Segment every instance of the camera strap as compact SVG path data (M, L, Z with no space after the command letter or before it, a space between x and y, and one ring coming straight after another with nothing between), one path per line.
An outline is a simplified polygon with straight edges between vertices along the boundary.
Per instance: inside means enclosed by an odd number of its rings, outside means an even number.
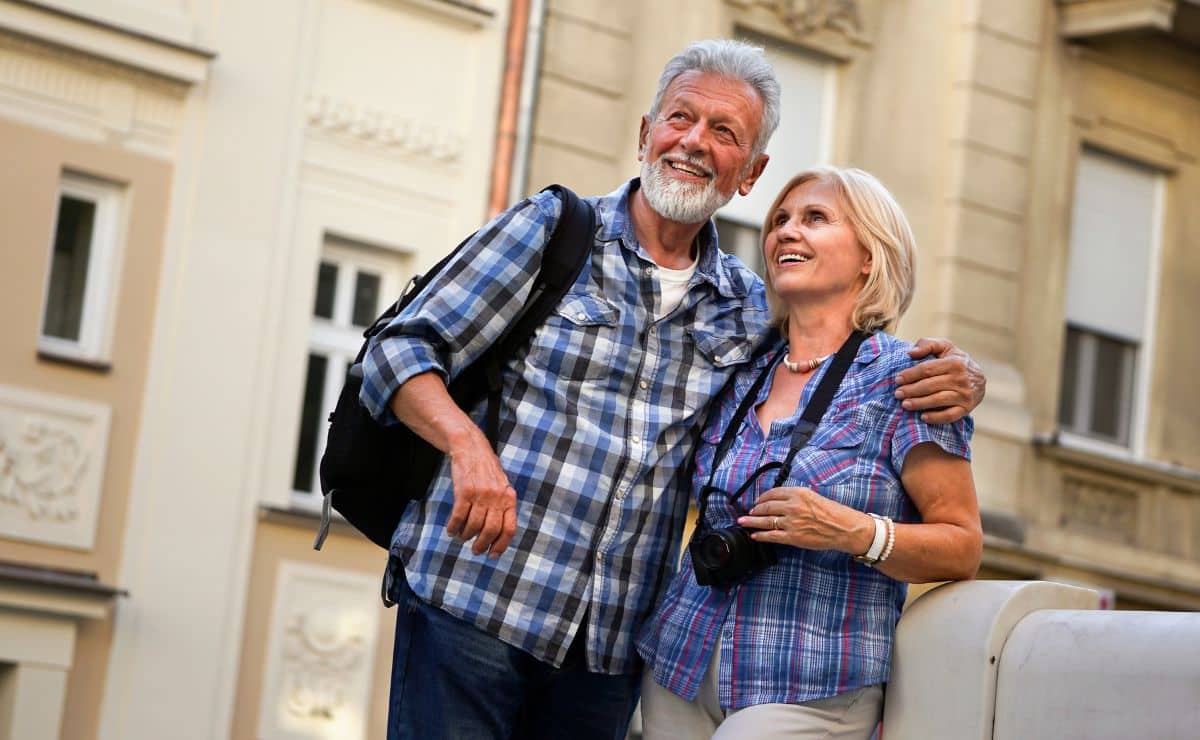
M803 411L793 430L788 454L782 462L767 463L755 471L729 499L734 506L745 490L761 474L776 468L780 469L773 486L778 487L785 482L796 454L810 441L842 382L861 345L870 335L856 329L846 340L832 359L826 372ZM708 481L701 493L697 531L704 526L708 499L712 492L725 492L711 484L715 473L736 439L742 423L755 403L764 384L785 353L781 344L775 356L762 370L741 402L727 426L715 452Z

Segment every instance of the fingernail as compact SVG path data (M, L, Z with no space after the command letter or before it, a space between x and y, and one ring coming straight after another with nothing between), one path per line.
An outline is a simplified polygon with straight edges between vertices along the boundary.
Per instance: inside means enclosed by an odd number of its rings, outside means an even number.
M901 399L905 396L904 395L902 390L897 389L894 394L894 398ZM898 378L896 382L900 382Z
M911 410L913 404L911 400L906 400L901 403L903 409Z

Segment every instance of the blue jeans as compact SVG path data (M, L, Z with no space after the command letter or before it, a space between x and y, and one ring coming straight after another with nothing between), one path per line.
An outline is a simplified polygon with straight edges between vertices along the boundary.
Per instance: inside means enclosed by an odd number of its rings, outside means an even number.
M523 740L528 739L623 740L639 694L639 675L606 675L587 671L582 640L576 638L561 669L552 666L415 597L401 576L396 584L397 617L388 723L388 740Z

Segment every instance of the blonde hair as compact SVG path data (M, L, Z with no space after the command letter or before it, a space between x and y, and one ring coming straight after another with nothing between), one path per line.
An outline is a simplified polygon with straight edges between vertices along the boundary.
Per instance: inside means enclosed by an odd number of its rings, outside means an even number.
M767 236L773 228L773 215L790 192L806 182L815 181L831 185L836 189L858 243L870 254L872 266L854 307L852 321L854 328L868 332L892 329L911 303L915 287L915 239L904 213L890 192L872 175L860 169L818 166L793 176L777 195L767 212L762 231L760 250L764 249ZM767 280L766 289L774 324L786 333L788 312L787 305Z

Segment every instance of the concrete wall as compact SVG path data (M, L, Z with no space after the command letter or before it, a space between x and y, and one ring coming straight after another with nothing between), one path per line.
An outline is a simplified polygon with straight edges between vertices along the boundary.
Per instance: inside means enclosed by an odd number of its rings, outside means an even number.
M1109 739L1143 737L1167 740L1191 738L1200 715L1200 672L1189 650L1178 649L1200 641L1200 614L1095 611L1095 592L1046 582L975 581L942 586L922 595L905 612L898 629L892 678L888 685L883 724L885 737L967 740L1067 737Z

